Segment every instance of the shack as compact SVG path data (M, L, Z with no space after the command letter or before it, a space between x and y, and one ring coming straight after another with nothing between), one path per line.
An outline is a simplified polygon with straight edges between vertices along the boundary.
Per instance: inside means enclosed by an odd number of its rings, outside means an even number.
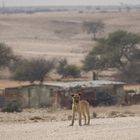
M7 102L14 100L18 100L21 103L23 108L30 107L38 108L39 107L53 106L53 104L55 108L58 107L63 107L70 108L71 104L71 94L75 92L81 92L82 94L81 98L89 101L91 105L95 105L98 104L98 99L99 101L101 100L101 103L111 105L109 97L114 96L116 100L117 101L113 103L117 103L122 104L124 101L124 94L123 85L126 83L113 81L103 80L86 81L68 82L45 82L41 85L37 83L33 84L31 84L28 82L8 81L2 81L4 80L0 81L0 107L4 106ZM100 98L102 97L102 101ZM94 102L97 101L96 103Z
M69 108L69 107L71 104L71 94L75 92L80 92L82 93L81 97L82 99L86 99L91 105L95 105L95 106L100 104L101 105L121 104L124 104L125 100L125 93L123 89L123 87L125 83L123 82L112 81L106 80L94 80L92 81L86 81L68 82L59 82L43 83L46 85L54 87L59 87L60 91L56 94L58 94L57 97L61 98L61 101L58 102L59 106L63 107L64 106Z
M55 87L45 85L41 85L37 83L33 84L31 84L28 82L11 81L7 80L1 80L0 83L0 107L6 106L5 105L9 102L15 100L21 103L23 108L30 107L34 107L34 108L38 107L51 106L50 94L51 89L53 89L57 90L58 88L54 86Z
M124 86L124 88L126 95L125 94L125 99L128 105L129 104L139 104L140 102L140 84L128 84Z

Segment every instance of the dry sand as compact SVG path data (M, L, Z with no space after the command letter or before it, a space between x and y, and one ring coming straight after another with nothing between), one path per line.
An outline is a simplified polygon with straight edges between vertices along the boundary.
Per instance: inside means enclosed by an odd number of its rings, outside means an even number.
M67 58L69 62L79 65L89 50L94 46L95 42L91 39L92 37L83 31L82 25L84 21L94 20L102 20L105 24L105 31L97 35L101 37L106 36L110 32L117 30L122 30L120 29L127 30L132 32L139 33L140 31L140 12L133 12L127 13L128 12L116 13L111 12L107 13L85 13L81 14L76 12L57 12L47 13L25 14L0 14L0 42L4 42L10 46L14 51L17 54L28 57L34 57L57 58Z
M99 140L139 140L140 138L140 117L127 117L123 118L112 118L96 119L92 119L91 121L91 125L89 126L82 126L80 127L76 122L73 127L69 126L70 121L50 122L45 122L21 124L6 124L0 125L0 139L3 140L94 140L92 139Z
M120 29L122 29L138 33L140 32L140 12L122 13L86 13L82 14L74 13L65 13L61 12L59 13L36 14L30 15L24 14L0 15L0 42L4 42L9 45L13 49L15 53L20 55L30 57L61 58L66 57L72 63L79 65L81 64L81 61L87 53L94 45L95 42L91 41L91 36L83 32L81 27L83 21L92 20L96 20L101 19L106 25L105 32L99 35L106 36L110 32ZM70 120L68 120L68 116L71 114L71 110L67 111L65 110L57 112L50 112L46 110L26 110L21 113L0 113L0 140L68 140L136 140L140 140L140 119L139 115L135 115L135 113L140 115L139 106L133 106L131 107L123 107L125 108L117 107L106 108L102 107L93 109L97 114L97 118L91 120L91 125L79 127L77 121L73 127L67 126L70 124ZM105 114L109 111L108 115ZM111 112L115 110L117 112Z
M106 107L102 107L90 108L91 116L91 122L90 126L79 126L78 124L78 120L75 120L75 122L74 126L68 126L71 122L71 110L61 109L62 110L53 111L50 109L26 109L21 113L0 113L0 140L94 140L92 139L99 140L139 140L140 136L140 111L139 109L140 105L134 105L132 106L126 106L122 107L118 106ZM93 118L93 111L97 114L96 118Z
M81 66L82 62L89 51L94 47L96 42L92 40L92 36L83 31L83 27L82 25L84 21L91 21L100 20L105 23L105 28L104 32L97 34L97 37L105 37L111 32L118 30L125 30L130 31L136 33L140 33L140 11L133 11L129 13L127 12L116 13L118 12L100 13L89 13L67 12L55 12L47 13L25 14L0 14L0 42L5 42L8 46L12 48L15 54L20 55L26 58L35 57L35 58L39 57L47 59L51 59L55 58L58 60L63 58L67 59L69 64L76 64L77 66ZM0 71L0 77L8 77L9 73L6 71ZM90 78L92 74L85 74L86 77ZM52 77L56 78L56 74ZM109 73L111 72L106 72Z

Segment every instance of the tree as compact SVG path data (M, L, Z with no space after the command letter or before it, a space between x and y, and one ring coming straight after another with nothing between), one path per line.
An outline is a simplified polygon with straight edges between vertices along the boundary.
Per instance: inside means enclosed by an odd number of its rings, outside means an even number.
M136 49L132 57L133 59L133 61L132 62L127 64L122 70L120 75L120 79L126 82L126 81L130 83L140 83L140 50Z
M86 32L87 30L87 33L92 34L93 34L93 40L96 40L96 34L103 31L105 27L104 23L103 22L99 20L100 21L88 21L83 23L83 27Z
M58 62L59 63L57 69L57 73L61 75L63 76L61 77L65 77L65 68L68 64L67 60L65 59L63 59Z
M63 59L59 61L59 66L58 64L57 70L58 74L62 75L63 79L65 77L70 77L68 76L73 77L80 77L80 70L77 66L73 65L68 65L67 60L65 59Z
M91 70L102 70L106 68L110 68L115 67L121 70L125 69L125 67L134 61L134 56L139 58L139 54L136 54L137 46L140 42L140 36L137 34L131 33L126 31L122 31L120 30L109 34L109 35L107 39L102 39L98 40L98 44L93 48L85 58L85 59L83 62L84 65L83 66L84 70L90 71Z
M30 81L32 83L35 81L40 81L41 83L43 82L45 77L52 69L54 65L54 61L48 61L44 59L40 58L42 59L30 59L32 60L22 59L20 60L15 62L11 67L11 70L13 74L13 78L16 80L25 81Z
M10 66L8 65L12 62L11 61L16 59L16 57L13 53L12 49L7 46L6 44L2 43L0 43L0 65L1 69L3 67Z
M67 65L64 70L64 75L62 76L66 77L70 77L68 76L73 77L77 77L75 78L80 77L80 70L77 66L73 65Z
M131 63L128 65L121 71L120 78L122 80L129 83L140 83L140 63Z

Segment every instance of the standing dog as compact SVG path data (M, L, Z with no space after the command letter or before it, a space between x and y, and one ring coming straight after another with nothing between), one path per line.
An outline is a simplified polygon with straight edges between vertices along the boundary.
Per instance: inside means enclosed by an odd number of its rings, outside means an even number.
M72 122L70 126L73 126L74 124L75 117L75 113L78 112L79 118L79 124L81 127L81 117L83 114L85 122L84 124L87 125L91 124L90 123L90 116L89 107L89 103L85 100L80 100L80 95L82 94L75 93L77 94L73 94L72 97L72 103L73 101L72 106ZM88 117L88 121L87 119Z

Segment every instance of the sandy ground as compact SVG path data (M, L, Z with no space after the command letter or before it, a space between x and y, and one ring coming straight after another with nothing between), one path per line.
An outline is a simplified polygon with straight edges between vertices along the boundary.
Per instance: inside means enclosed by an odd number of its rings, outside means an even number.
M35 109L31 108L33 109L24 109L23 112L19 113L13 112L15 113L0 112L0 124L11 123L25 123L42 122L47 122L54 121L56 122L60 121L64 121L71 120L71 114L72 114L71 110L65 109L60 109L54 110L51 108L45 108ZM140 105L134 105L132 106L122 106L124 107L119 106L101 107L90 107L90 114L91 118L96 118L100 119L101 118L108 118L125 117L131 117L140 116L140 109L139 111Z
M81 60L83 60L85 56L95 43L92 39L92 35L90 35L83 31L83 27L82 25L84 21L92 21L100 20L105 23L105 28L103 33L97 34L97 37L103 37L108 35L108 33L118 30L127 30L132 32L139 33L140 31L140 13L135 11L129 13L125 12L119 13L85 13L81 14L76 12L57 12L47 13L25 14L0 14L0 32L1 30L0 38L0 42L3 42L9 45L13 49L16 54L21 55L27 57L35 57L56 58L68 58L69 63L73 63L79 65L81 64Z
M91 40L91 35L86 34L82 29L82 25L83 21L94 20L102 20L106 24L105 31L98 36L106 36L110 32L120 29L122 29L137 33L140 32L140 12L122 13L86 13L82 14L76 13L62 13L51 13L39 14L41 13L30 15L24 14L0 15L0 42L3 42L7 44L13 49L16 54L21 55L25 57L45 57L46 59L51 58L66 58L72 63L79 65L81 65L81 62L90 49L94 46L95 42ZM73 127L68 126L70 123L71 110L62 110L55 112L46 109L34 110L36 109L25 110L21 113L0 113L0 140L56 140L94 140L139 140L140 136L140 112L139 110L140 106L130 106L126 107L109 107L105 108L103 107L91 109L91 125L79 127L77 121ZM93 111L98 115L93 120Z
M92 139L99 140L139 140L140 136L140 117L126 117L124 118L112 118L96 119L92 119L91 121L91 125L89 126L82 126L80 127L76 122L74 127L70 126L69 125L70 121L50 122L44 122L25 124L8 124L0 125L0 139L3 140L94 140Z
M90 126L79 126L78 124L77 115L74 126L68 126L71 122L71 110L61 109L54 111L49 108L39 109L25 109L20 113L4 113L0 112L0 140L94 140L92 139L99 140L139 140L140 136L140 109L139 111L140 105L135 105L131 106L120 106L102 107L90 108L91 122Z
M100 20L105 23L105 27L104 32L98 33L97 36L98 38L102 37L106 37L109 33L118 30L125 30L130 31L136 33L140 32L140 11L133 11L129 13L127 12L116 13L118 12L98 13L89 13L67 12L55 12L47 13L25 14L0 14L0 41L5 43L12 48L15 54L22 56L26 58L37 58L54 59L59 60L65 58L67 59L69 64L74 64L81 67L82 65L82 61L90 50L95 46L96 42L92 40L92 34L89 34L84 31L82 26L84 21L95 21ZM0 77L7 78L10 74L6 71L0 71ZM91 74L85 73L86 77L90 78ZM52 77L58 77L55 73ZM109 72L104 72L108 74Z

